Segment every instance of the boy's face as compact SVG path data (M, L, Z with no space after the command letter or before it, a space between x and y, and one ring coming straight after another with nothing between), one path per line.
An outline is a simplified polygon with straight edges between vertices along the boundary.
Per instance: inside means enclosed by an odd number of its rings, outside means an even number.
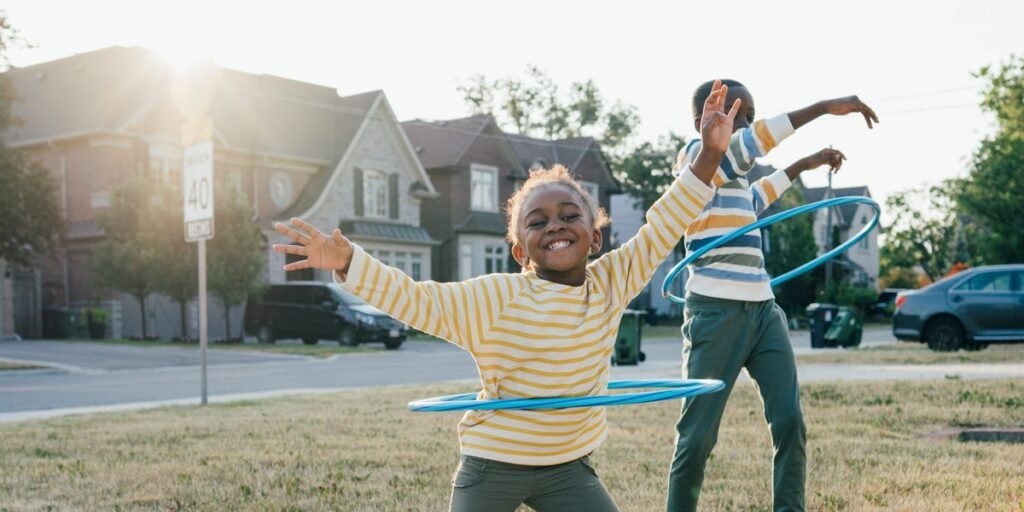
M522 265L528 259L539 276L555 282L563 282L558 276L567 276L577 274L582 278L592 247L600 248L602 233L593 228L594 222L589 211L577 193L566 186L549 184L534 191L522 205L518 243L512 247L513 255Z
M755 119L755 107L753 98L749 91L744 86L730 86L728 92L725 104L726 109L729 109L737 98L741 100L742 104L733 124L733 132L752 125ZM694 126L697 132L700 133L700 113L694 118Z

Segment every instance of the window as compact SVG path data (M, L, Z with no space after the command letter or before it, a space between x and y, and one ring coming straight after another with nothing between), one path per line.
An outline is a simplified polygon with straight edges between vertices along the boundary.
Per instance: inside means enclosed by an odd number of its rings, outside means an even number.
M315 272L313 268L305 268L299 270L286 272L285 274L287 282L294 281L311 281L315 279ZM303 256L292 254L286 254L286 264L297 262L305 259L305 257ZM299 244L291 244L295 246Z
M1012 274L1009 272L987 272L970 278L956 287L956 291L1000 292L1008 292L1012 290Z
M477 164L471 164L471 207L473 210L493 212L498 210L497 168L490 166L484 166Z
M408 252L395 252L394 262L392 266L398 269L407 274L408 274L407 264Z
M505 272L505 247L500 245L486 245L484 253L485 253L484 261L485 273L501 273Z
M599 190L599 186L595 183L586 181L580 181L581 185L586 192L596 201L600 202Z
M376 258L382 263L386 265L391 266L392 265L391 252L382 250L377 252Z
M364 208L365 216L372 217L379 217L384 218L388 216L389 209L388 198L388 180L384 173L377 171L366 171L363 180L363 186Z
M460 246L459 272L460 280L466 280L474 277L472 266L473 261L472 258L472 244L468 243L461 243Z
M422 262L423 258L421 253L412 253L410 260L410 276L413 280L420 281L422 278Z
M865 251L869 250L870 242L870 236L865 236L859 243L861 249ZM863 226L867 224L868 220L866 216L862 216L861 221L861 225Z

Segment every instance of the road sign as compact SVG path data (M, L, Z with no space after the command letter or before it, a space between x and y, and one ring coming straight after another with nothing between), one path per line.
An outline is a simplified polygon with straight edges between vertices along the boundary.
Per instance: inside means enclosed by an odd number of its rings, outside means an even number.
M212 141L208 141L187 147L184 153L183 191L185 235L186 241L191 242L213 238L214 232L213 147Z

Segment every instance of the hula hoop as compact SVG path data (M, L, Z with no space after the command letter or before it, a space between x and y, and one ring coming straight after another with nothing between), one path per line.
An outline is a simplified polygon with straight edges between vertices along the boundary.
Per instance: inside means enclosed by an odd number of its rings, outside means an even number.
M859 196L851 196L827 199L790 209L765 218L731 232L696 250L674 266L663 281L662 290L663 296L673 302L685 305L685 299L672 295L669 291L670 285L685 267L711 250L719 247L749 232L790 218L814 210L853 203L866 204L874 209L875 215L867 225L844 243L814 259L771 280L770 285L774 287L813 269L851 247L862 239L880 222L880 206L870 198Z
M722 381L709 379L691 379L687 380L621 380L609 382L608 389L652 388L672 388L665 390L607 395L572 397L524 398L483 400L478 400L475 393L470 393L440 396L413 401L408 404L409 410L415 412L436 412L470 410L543 409L560 409L582 407L612 406L647 403L656 401L687 397L718 391L726 387Z

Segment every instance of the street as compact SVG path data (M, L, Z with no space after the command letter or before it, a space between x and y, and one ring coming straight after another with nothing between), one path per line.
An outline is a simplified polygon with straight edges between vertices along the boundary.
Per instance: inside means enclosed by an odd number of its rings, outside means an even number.
M0 371L0 422L106 410L133 409L165 405L199 403L199 350L193 348L124 346L82 343L29 341L0 343L0 360L51 365L41 370ZM400 350L338 355L325 359L303 356L210 349L209 354L209 395L212 402L371 387L462 381L469 391L476 387L476 373L471 358L457 347L443 343L424 341L407 341ZM809 364L798 366L801 381L882 379L941 379L953 373L963 378L1024 377L1024 364L870 365ZM679 378L681 359L681 342L670 338L645 339L641 346L648 359L638 366L613 366L612 379ZM869 346L893 342L887 328L867 328L863 344ZM812 352L806 330L791 333L796 354Z

